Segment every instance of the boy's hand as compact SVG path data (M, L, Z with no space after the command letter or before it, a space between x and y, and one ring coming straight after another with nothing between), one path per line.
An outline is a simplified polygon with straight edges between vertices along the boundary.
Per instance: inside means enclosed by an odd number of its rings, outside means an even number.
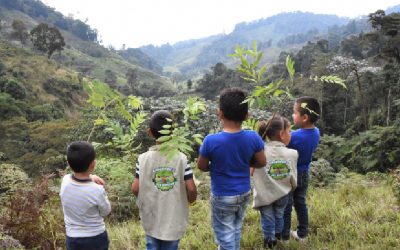
M105 181L103 179L96 175L90 175L91 180L97 184L100 185L104 186L105 185Z

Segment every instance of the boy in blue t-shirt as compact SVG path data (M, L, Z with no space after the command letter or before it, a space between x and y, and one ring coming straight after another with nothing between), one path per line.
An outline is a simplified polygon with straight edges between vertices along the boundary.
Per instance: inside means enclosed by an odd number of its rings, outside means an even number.
M318 120L320 113L320 105L316 99L311 97L301 97L296 100L293 109L293 122L299 129L291 133L291 139L288 148L294 149L298 151L299 156L297 164L297 188L292 192L285 210L284 217L284 226L282 234L283 240L288 240L291 234L293 238L301 242L305 242L308 232L308 210L306 202L306 197L309 178L309 170L313 152L315 151L318 145L320 137L319 129L315 126L315 122ZM296 231L290 231L292 206L294 206L296 211L298 224Z
M250 194L250 162L253 158L255 161L254 167L262 167L266 165L266 160L264 152L264 143L259 135L254 131L247 131L241 129L242 122L248 118L248 104L243 102L246 98L246 94L243 90L236 88L232 88L223 90L220 96L219 103L218 116L222 124L223 131L216 134L211 134L206 137L200 149L200 153L198 161L198 168L203 171L210 171L211 181L211 196L212 218L212 225L215 235L220 250L231 249L240 249L240 243L242 223L249 200Z

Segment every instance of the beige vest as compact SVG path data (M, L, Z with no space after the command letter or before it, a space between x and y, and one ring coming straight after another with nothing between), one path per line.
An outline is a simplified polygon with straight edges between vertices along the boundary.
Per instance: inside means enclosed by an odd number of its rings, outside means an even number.
M295 150L287 148L282 142L275 141L271 141L266 144L264 151L267 159L267 164L264 168L255 169L253 176L254 184L254 198L253 207L256 208L262 206L269 205L280 198L286 195L297 186L297 168L298 152Z
M177 154L171 161L167 161L166 157L159 152L157 146L152 146L148 152L139 155L138 162L140 171L139 180L139 192L137 201L142 225L146 234L158 239L171 241L182 238L186 230L188 222L188 204L186 188L184 178L185 169L187 165L187 157L181 153Z

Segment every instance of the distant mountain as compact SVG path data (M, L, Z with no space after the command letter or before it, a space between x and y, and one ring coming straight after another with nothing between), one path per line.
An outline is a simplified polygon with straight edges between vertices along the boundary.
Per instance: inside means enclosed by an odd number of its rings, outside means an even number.
M299 12L283 13L270 17L247 23L245 22L237 24L233 32L229 34L219 35L201 39L182 42L172 45L168 44L157 47L152 45L144 46L140 48L147 54L154 58L159 64L163 66L165 72L186 74L189 77L195 76L219 62L227 63L230 60L227 55L233 52L236 44L249 45L255 39L261 49L276 48L271 50L272 55L278 56L280 49L276 49L278 42L287 36L313 31L316 34L322 34L327 32L329 27L336 25L340 26L346 24L350 19L333 15L328 15Z
M400 4L398 5L396 5L386 9L385 13L388 14L395 12L400 12Z

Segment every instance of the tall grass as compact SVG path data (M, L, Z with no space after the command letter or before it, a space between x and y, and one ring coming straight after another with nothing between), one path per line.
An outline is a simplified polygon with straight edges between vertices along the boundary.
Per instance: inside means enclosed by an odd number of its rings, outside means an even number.
M310 188L308 198L310 221L310 232L307 244L301 245L292 239L288 245L279 244L277 249L398 249L400 245L400 210L394 194L385 178L371 178L353 174L349 174L346 178L337 183L326 188ZM214 244L214 238L210 220L210 207L209 202L204 193L204 183L201 183L202 197L190 210L189 227L180 244L180 249L216 249L218 245ZM107 225L111 241L110 249L145 249L144 232L139 221L130 221L121 224ZM249 206L243 226L241 249L262 249L262 237L258 212ZM207 180L204 176L199 176L199 179ZM295 226L295 220L292 225Z

